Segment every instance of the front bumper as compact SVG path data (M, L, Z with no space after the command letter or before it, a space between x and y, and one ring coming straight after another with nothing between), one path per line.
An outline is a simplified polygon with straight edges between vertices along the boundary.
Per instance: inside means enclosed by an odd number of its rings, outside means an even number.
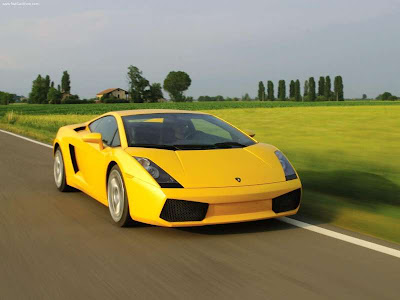
M291 215L297 213L299 206L295 209L278 213L274 212L272 199L296 190L301 189L301 183L299 179L276 183L249 186L216 188L180 188L162 189L149 184L134 178L125 181L129 201L131 217L135 220L156 225L170 227L197 226L240 222L265 219ZM162 210L167 199L171 199L191 201L195 202L208 203L208 208L205 217L200 221L169 222L160 217Z

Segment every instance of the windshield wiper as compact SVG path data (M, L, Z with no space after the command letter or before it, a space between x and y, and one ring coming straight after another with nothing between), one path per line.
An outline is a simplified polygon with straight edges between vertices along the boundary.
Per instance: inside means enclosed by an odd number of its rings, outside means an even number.
M229 142L222 142L214 144L215 147L220 148L225 148L242 147L247 147L246 145L236 142L231 142L227 141Z
M178 145L174 145L174 146L179 148L179 150L197 150L212 149L216 149L216 147L215 145L205 144L180 144Z
M132 144L128 146L131 147L136 147L153 148L159 149L174 150L182 150L179 148L174 145L169 145L151 144Z

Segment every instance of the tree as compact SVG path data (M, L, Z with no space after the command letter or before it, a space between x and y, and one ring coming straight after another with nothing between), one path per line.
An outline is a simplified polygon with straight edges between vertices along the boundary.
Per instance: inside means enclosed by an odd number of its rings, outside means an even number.
M69 94L67 95L64 94L61 100L61 103L64 104L77 104L82 103L78 95Z
M267 84L267 99L271 101L275 100L274 93L274 85L272 81L268 81Z
M308 100L311 101L315 101L316 99L316 90L315 81L313 77L310 77L308 83L309 81L309 83Z
M29 95L29 99L30 103L34 103L38 104L43 103L47 103L47 88L46 83L47 85L46 79L43 79L41 75L39 74L32 84L32 88L30 93Z
M334 88L335 100L338 101L344 101L343 84L342 77L340 76L336 76L334 80Z
M130 65L128 68L128 72L127 74L129 85L129 90L131 97L132 102L140 103L144 102L149 94L146 90L148 91L149 85L149 81L145 78L142 76L142 72L138 67Z
M365 94L362 95L362 100L366 100L367 99L367 95Z
M49 104L60 104L61 102L62 95L60 91L59 91L53 87L50 87L49 91L47 95L47 100Z
M259 82L258 93L258 100L260 101L264 101L265 99L265 87L262 81Z
M64 71L63 74L61 81L61 92L64 93L69 94L71 90L70 74L69 76L68 71Z
M162 88L160 83L153 83L150 87L149 93L148 102L158 102L158 100L164 97L163 95Z
M8 104L13 102L13 99L14 95L9 93L3 92L0 91L0 105L8 105Z
M286 89L285 80L280 80L278 86L278 98L280 101L284 101L286 97Z
M51 82L50 79L49 75L46 75L45 79L44 80L44 93L46 94L46 98L47 100L47 95L49 91Z
M322 75L319 79L318 86L318 96L325 96L325 79Z
M241 100L244 101L251 101L252 100L248 93L246 93L246 94L242 96Z
M191 80L188 74L182 71L171 71L167 76L164 81L164 83L163 88L168 92L170 96L173 101L180 102L185 101L184 92L185 91L189 88L191 84Z
M300 81L298 80L296 80L294 88L294 95L295 101L300 101L301 99L301 92Z
M61 91L61 87L59 83L57 86L57 89L60 93Z
M397 96L393 95L389 92L385 92L381 94L376 97L377 100L397 100L398 98Z
M193 102L194 100L195 99L191 96L186 96L185 98L185 102Z
M304 95L303 100L306 99L306 101L308 96L309 90L309 84L307 79L304 84Z
M295 97L295 83L292 79L290 82L289 91L289 97L292 101Z
M326 76L325 81L324 95L327 101L332 100L331 82L330 76Z
M223 101L225 100L223 96L222 95L218 95L214 97L206 96L199 96L197 100L198 101L202 102L207 101ZM233 100L229 98L225 99L228 101L232 101Z

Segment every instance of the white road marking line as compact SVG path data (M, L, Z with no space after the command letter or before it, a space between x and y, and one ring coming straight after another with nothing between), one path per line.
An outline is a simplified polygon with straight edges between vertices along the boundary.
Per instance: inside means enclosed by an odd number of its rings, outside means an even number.
M330 230L313 225L287 217L282 217L278 219L278 220L300 228L304 229L324 235L333 238L366 248L389 255L400 258L400 251L398 250L356 238L343 234ZM22 136L6 131L0 129L0 132L11 135L36 144L47 147L52 149L53 147L50 145L36 141L32 139Z
M320 227L303 222L287 217L283 217L278 219L289 224L297 227L315 232L326 236L347 242L353 244L370 249L376 251L389 255L400 258L400 251L395 249L384 246L357 238L353 237Z
M0 132L2 132L6 134L7 134L20 138L24 140L29 141L36 144L47 147L52 149L53 147L50 145L40 142L37 141L23 136L19 135L6 131L0 129Z

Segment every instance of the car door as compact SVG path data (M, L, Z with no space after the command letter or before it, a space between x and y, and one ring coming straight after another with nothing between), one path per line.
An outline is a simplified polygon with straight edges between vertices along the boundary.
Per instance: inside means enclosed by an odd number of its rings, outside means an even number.
M105 177L107 168L107 164L110 159L112 148L120 146L120 140L117 122L114 116L105 116L89 124L89 128L91 132L99 133L102 135L103 145L103 150L98 144L92 143L83 143L83 149L77 153L77 158L82 176L87 185L86 189L87 193L101 202L105 203L107 201L106 192L106 181Z

